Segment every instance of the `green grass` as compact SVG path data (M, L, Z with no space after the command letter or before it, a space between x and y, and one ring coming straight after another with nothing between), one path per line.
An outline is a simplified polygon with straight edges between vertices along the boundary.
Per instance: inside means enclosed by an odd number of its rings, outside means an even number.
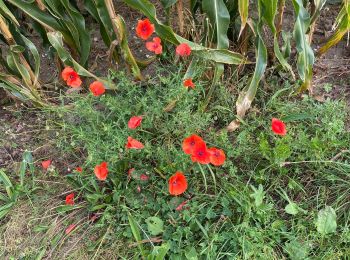
M86 218L89 214L98 213L99 219L93 224L85 221L77 232L90 234L83 240L88 257L102 257L112 252L114 257L140 259L142 255L156 254L157 245L169 246L168 259L338 259L350 256L349 204L350 194L349 133L347 129L348 109L345 102L330 100L320 103L306 96L300 98L292 95L294 89L288 82L282 83L270 78L269 87L260 90L255 106L235 132L231 133L222 130L234 117L234 96L224 84L217 88L206 111L202 111L201 106L205 96L204 82L197 82L195 90L188 91L183 87L178 68L167 74L163 71L146 85L129 81L122 73L112 73L111 77L117 79L119 90L97 98L90 95L78 95L69 97L73 105L48 112L49 127L57 132L57 148L84 168L83 174L71 173L65 177L73 189L82 208L77 209L79 218ZM224 149L228 160L221 168L195 165L182 151L181 144L184 138L195 132L205 139L209 145ZM167 191L167 179L177 171L184 171L190 186L184 195L172 198ZM321 231L317 230L318 212L330 205L336 212L337 229L319 223ZM276 136L269 130L272 116L286 121L288 133L285 137ZM106 182L99 182L93 173L93 167L103 161L108 161L110 173ZM125 143L129 135L145 143L145 148L140 151L125 150ZM127 123L132 115L144 115L142 127L135 130L128 130ZM149 217L159 218L164 225L156 235L151 234L160 227L147 224ZM176 207L185 200L189 200L182 211L175 211ZM127 172L131 168L136 168L132 179L128 181ZM141 173L150 176L148 181L138 180ZM163 110L175 101L176 105L168 113ZM57 238L62 246L68 239ZM75 210L61 213L60 217L70 214ZM135 240L145 240L139 246ZM328 215L328 225L333 219Z

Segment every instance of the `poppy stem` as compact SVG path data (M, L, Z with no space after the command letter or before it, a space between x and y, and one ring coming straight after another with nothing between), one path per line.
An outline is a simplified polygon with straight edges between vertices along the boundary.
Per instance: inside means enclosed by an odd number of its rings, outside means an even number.
M214 188L215 194L217 194L217 190L216 185L217 187L216 183L216 179L215 174L212 170L209 164L207 164L207 166L212 176L214 183Z
M207 182L205 174L203 170L203 169L199 163L198 164L198 165L202 174L204 182L205 190L206 193L207 191Z
M166 180L166 178L160 170L156 168L154 168L154 171L160 175L160 177Z

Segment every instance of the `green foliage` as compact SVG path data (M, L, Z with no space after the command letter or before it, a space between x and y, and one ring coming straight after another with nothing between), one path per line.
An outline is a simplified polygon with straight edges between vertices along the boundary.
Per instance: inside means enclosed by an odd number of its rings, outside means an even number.
M23 158L19 170L19 183L15 183L15 180L11 181L10 179L3 169L0 169L0 203L1 201L0 208L0 221L4 219L4 218L16 204L20 197L24 196L28 196L35 188L34 183L34 172L33 159L31 153L28 151L24 151ZM32 181L31 185L25 182L25 178L28 170L32 175Z
M80 57L80 65L86 66L90 54L91 40L88 31L85 26L85 21L83 15L67 0L58 1L52 0L47 0L43 1L45 7L44 11L40 9L35 1L28 2L26 1L9 0L8 2L14 5L42 25L45 29L52 30L56 30L62 33L66 42L71 48L79 53Z
M318 212L317 221L316 223L317 227L317 231L322 235L326 235L335 232L337 227L336 216L335 210L331 207L330 206L326 206L326 207Z
M340 185L348 177L339 174L350 168L346 161L340 162L329 160L346 148L350 139L344 124L348 113L344 103L327 100L323 105L308 98L297 100L274 95L268 103L260 104L263 108L260 113L248 115L249 124L244 124L238 133L215 132L228 123L232 98L224 87L219 86L205 113L197 105L203 97L203 85L198 83L195 90L187 91L182 85L181 74L178 69L168 68L167 72L159 71L158 77L151 80L152 84L137 88L120 72L110 74L111 79L119 78L118 90L97 98L91 95L71 97L75 106L71 109L58 109L57 123L62 127L57 145L66 153L71 154L82 164L85 172L68 174L67 178L87 202L87 211L99 212L98 226L103 227L113 225L116 233L121 234L119 238L135 245L130 253L134 257L154 257L155 252L167 252L170 259L232 258L289 257L295 259L341 255L346 242L346 220L349 216L346 200L336 200L326 192L321 192L333 185ZM208 168L195 166L181 150L182 139L193 133L198 133L211 145L219 147L225 151L227 159L223 167L211 169L215 176L215 183ZM171 197L167 190L167 179L177 170L183 171L189 179L189 189L183 196ZM287 124L288 134L284 137L275 136L270 129L271 117L281 117ZM110 172L105 182L98 181L93 172L94 165L107 160ZM145 143L145 148L140 151L127 151L124 146L129 135ZM329 210L317 216L318 207L325 204L344 209L338 214L334 230L334 214ZM135 130L127 129L128 118L135 115L143 115L142 127ZM350 198L350 190L333 187L337 198ZM164 108L175 99L177 104L170 112L164 112ZM140 180L141 173L149 176L147 181ZM186 202L181 211L175 210L182 202ZM127 171L131 168L136 168L129 178ZM317 183L318 187L310 188L309 182ZM160 236L163 242L155 242L155 236ZM293 91L286 85L286 92Z

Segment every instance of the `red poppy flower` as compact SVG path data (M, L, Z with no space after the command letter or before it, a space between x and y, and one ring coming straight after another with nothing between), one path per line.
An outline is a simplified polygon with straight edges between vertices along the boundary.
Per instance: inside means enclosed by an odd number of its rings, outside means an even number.
M189 56L191 53L191 48L188 44L184 43L183 43L179 45L178 45L176 49L176 54L180 56L185 57Z
M276 118L272 118L271 128L274 133L278 135L282 135L282 136L286 135L287 132L285 123L282 121Z
M48 169L52 162L51 160L45 160L47 161L42 161L41 164L42 164L42 168L46 170Z
M155 53L156 54L160 54L162 53L162 49L161 40L159 37L155 37L154 36L153 41L149 42L146 42L146 48L150 51Z
M80 167L77 167L75 170L80 173L84 170Z
M79 76L76 71L75 71L70 67L65 67L65 69L63 70L61 75L64 81L66 81L67 85L73 87L73 88L80 87L82 83L82 82Z
M191 154L193 153L196 146L205 144L205 143L202 138L197 135L194 134L184 139L182 146L182 148L186 155L187 154Z
M226 157L226 156L223 150L215 148L210 148L208 149L210 156L210 163L216 166L220 166L224 164Z
M182 172L177 172L172 176L170 177L168 182L169 186L168 188L171 195L175 195L176 196L181 194L185 192L188 186L186 177L184 175Z
M71 193L67 195L65 199L66 203L66 205L70 205L73 206L74 204L74 193Z
M140 180L145 181L147 181L149 178L150 177L145 174L141 174L140 176Z
M98 81L94 81L94 82L90 84L90 90L94 96L99 96L105 93L105 89L104 85L100 82Z
M144 40L146 40L152 35L155 30L155 28L153 24L148 20L150 19L145 19L143 20L139 20L136 28L136 32L137 36Z
M141 187L139 186L137 186L137 190L140 194L141 192Z
M144 145L140 142L135 139L133 139L133 138L129 136L127 139L127 141L126 148L129 149L140 149L144 148Z
M134 129L141 125L142 119L143 119L142 116L135 116L131 117L128 123L128 127L131 129Z
M107 162L103 162L99 165L95 166L94 171L95 174L97 178L98 179L104 181L102 180L106 180L108 173L108 169Z
M184 80L183 83L184 87L189 88L193 88L194 89L195 88L195 84L193 82L191 78Z
M210 163L210 154L207 148L205 143L203 143L196 146L195 147L192 154L191 155L191 159L193 162L197 162L201 164L206 164Z
M77 224L72 224L70 225L69 225L65 231L65 234L68 235L71 231L75 229L76 225Z

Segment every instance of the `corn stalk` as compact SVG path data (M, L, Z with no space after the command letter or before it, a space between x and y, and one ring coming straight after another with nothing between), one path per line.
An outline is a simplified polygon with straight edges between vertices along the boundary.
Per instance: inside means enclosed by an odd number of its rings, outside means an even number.
M129 47L127 37L127 32L124 20L120 15L116 15L116 14L112 0L105 0L105 4L107 8L109 15L110 19L111 19L114 32L117 37L119 47L125 61L129 64L134 75L138 80L142 80L144 79L139 68L135 58L134 57Z
M18 32L16 32L16 36L25 44L25 47L17 44L14 34L11 31L7 21L4 16L0 15L0 32L8 45L9 49L6 61L2 59L2 66L0 66L0 87L4 89L10 95L15 98L21 99L23 101L32 101L35 105L40 106L46 105L41 96L39 91L41 87L38 80L40 64L39 54L36 48L32 42L24 36ZM8 9L0 2L1 13L5 13L16 25L16 20ZM24 55L24 54L28 49L34 61L34 71Z

